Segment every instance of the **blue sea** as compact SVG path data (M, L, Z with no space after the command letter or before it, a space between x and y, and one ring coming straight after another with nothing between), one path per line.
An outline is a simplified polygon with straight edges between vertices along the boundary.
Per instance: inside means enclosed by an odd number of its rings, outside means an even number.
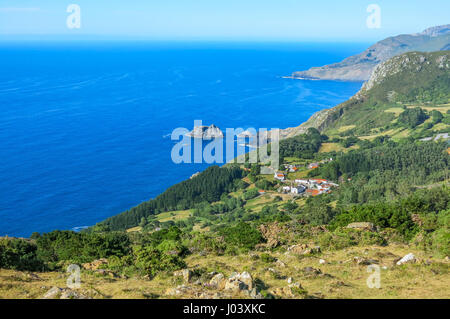
M308 119L314 112L343 102L359 90L361 83L292 80L281 77L294 71L335 62L363 50L367 44L305 43L188 43L78 42L32 43L1 43L0 49L0 235L28 237L32 232L46 232L58 229L80 229L122 212L161 193L168 187L206 168L209 164L174 164L171 159L171 150L176 142L171 140L169 135L177 126L192 129L195 120L202 120L204 125L214 124L221 128L283 128L297 126Z

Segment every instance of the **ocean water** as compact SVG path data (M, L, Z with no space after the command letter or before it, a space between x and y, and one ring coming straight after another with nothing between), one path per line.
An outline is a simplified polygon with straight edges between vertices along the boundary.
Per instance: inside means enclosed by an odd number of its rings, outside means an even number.
M297 44L275 43L266 44L212 43L79 43L18 44L14 42L0 44L0 235L28 236L33 232L45 232L57 229L76 229L93 224L156 196L170 186L206 168L209 164L173 164L170 151L176 142L168 136L177 126L192 129L195 120L202 120L205 125L214 124L221 128L285 128L299 125L316 111L333 106L344 101L357 92L362 83L293 80L280 78L294 71L338 61L363 49L366 44Z

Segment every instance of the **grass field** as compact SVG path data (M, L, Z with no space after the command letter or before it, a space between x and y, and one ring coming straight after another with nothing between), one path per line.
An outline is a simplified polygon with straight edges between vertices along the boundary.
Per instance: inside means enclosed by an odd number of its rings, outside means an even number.
M191 210L184 210L180 211L176 211L166 212L159 214L155 216L158 221L161 222L174 221L183 220L188 218L193 215L192 214Z

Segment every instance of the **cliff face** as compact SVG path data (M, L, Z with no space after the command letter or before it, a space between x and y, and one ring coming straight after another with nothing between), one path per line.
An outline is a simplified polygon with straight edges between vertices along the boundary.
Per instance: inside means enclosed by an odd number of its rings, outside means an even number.
M195 138L207 139L223 137L223 133L218 127L213 124L209 126L195 126L193 130L185 135Z
M401 35L388 38L376 43L360 54L349 57L338 63L328 65L320 67L314 67L306 71L300 71L292 73L292 77L298 79L334 80L353 81L365 81L369 79L371 73L378 64L387 60L394 56L407 52L416 51L430 52L433 51L446 50L450 45L450 24L448 25L438 26L427 29L420 33L408 35Z
M442 81L450 78L450 51L439 51L430 53L418 52L411 52L396 56L376 66L372 72L369 80L365 82L360 91L347 101L330 109L323 110L316 113L306 122L297 127L284 129L280 133L280 137L285 138L292 137L306 132L308 128L313 127L323 132L331 126L335 126L344 115L354 113L368 100L381 103L388 102L392 96L397 94L406 95L411 94L415 88L422 88L426 89L435 85L437 80Z

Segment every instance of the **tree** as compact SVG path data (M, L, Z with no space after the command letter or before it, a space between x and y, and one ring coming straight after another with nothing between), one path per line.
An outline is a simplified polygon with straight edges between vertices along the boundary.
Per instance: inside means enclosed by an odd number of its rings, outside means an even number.
M404 111L400 114L398 118L398 122L410 128L414 128L424 122L428 117L423 110L419 107L414 107L416 108L409 108Z

